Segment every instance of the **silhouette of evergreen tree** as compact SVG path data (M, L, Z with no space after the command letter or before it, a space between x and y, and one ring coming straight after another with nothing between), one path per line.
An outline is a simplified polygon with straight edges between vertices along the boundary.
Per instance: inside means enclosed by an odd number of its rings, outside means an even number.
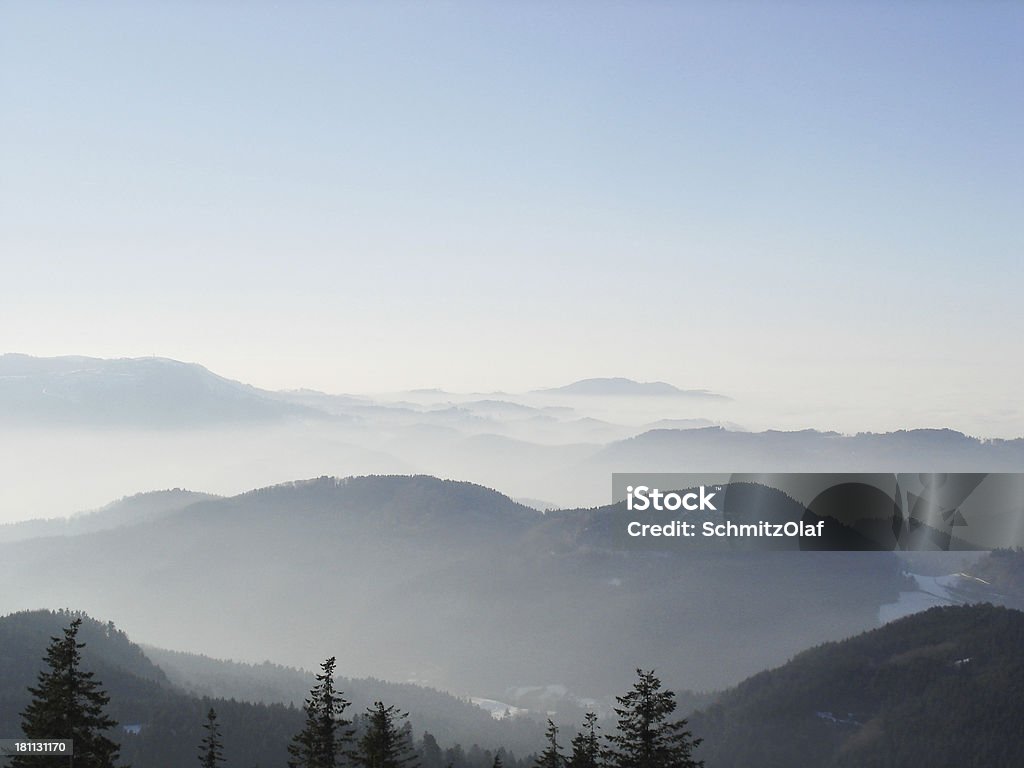
M367 709L366 722L366 730L359 742L359 747L356 754L356 763L364 768L413 768L417 763L416 755L413 750L410 728L398 723L407 717L407 713L402 713L394 705L386 707L379 701Z
M568 768L599 768L601 760L601 747L597 732L597 715L588 711L585 716L583 724L583 730L574 737L571 743L572 751L567 761Z
M637 668L638 679L632 690L624 696L616 698L620 706L614 710L619 717L617 734L605 736L610 745L603 753L609 768L703 768L703 762L692 758L692 750L702 742L686 729L687 721L683 719L672 721L667 720L676 709L675 694L671 691L661 691L661 683L652 670L646 672Z
M419 750L420 758L420 763L423 768L445 768L443 753L434 736L430 733L425 731L422 736Z
M316 676L316 685L311 689L310 696L305 702L306 721L303 730L295 736L288 749L290 757L288 762L289 768L336 768L341 758L347 756L347 746L351 741L350 721L343 718L342 714L349 704L334 687L335 657L330 657L321 666L321 673Z
M208 712L203 727L206 733L200 744L199 759L202 768L218 768L218 764L224 761L220 730L215 710L211 707Z
M560 746L557 742L558 728L551 719L547 719L548 727L545 734L545 738L547 745L535 764L536 768L565 768L566 759L560 750Z
M75 618L63 632L63 637L52 637L44 660L48 668L39 673L37 686L28 688L33 698L22 714L22 730L27 739L69 739L73 741L73 755L67 756L14 755L10 768L113 768L121 748L104 733L116 726L116 722L104 713L110 699L92 673L81 669L81 650L86 644L77 642L77 634L82 623L82 618Z

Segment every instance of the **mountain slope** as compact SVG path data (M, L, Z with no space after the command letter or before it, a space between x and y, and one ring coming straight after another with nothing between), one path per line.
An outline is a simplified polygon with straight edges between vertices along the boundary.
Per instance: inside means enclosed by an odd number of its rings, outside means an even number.
M107 359L80 357L37 358L18 354L0 354L0 424L38 427L56 425L183 427L210 424L278 420L288 416L324 416L323 412L295 403L284 402L270 393L218 376L201 366L163 358Z
M522 755L538 750L542 742L542 712L513 721L498 721L479 706L436 689L405 683L390 683L374 678L351 678L341 674L336 677L336 686L351 704L351 712L362 713L376 701L395 703L410 713L409 722L417 734L429 731L442 745L473 744L500 745ZM145 652L166 674L174 685L196 696L216 697L264 704L283 703L301 707L308 696L313 677L311 673L266 662L256 665L213 659L205 656L166 650L147 646ZM344 667L345 659L341 658L338 663Z
M142 523L180 510L198 501L217 498L215 495L178 489L171 489L137 494L108 504L99 509L74 515L70 517L29 520L0 526L0 542L20 541L38 537L75 535Z
M93 672L111 698L107 711L121 726L135 724L143 726L137 735L126 734L120 726L111 736L122 745L121 760L138 768L155 768L160 765L193 765L205 715L210 706L216 707L226 750L238 764L265 766L282 765L287 757L286 746L292 734L302 727L302 711L279 705L264 706L231 701L193 698L174 688L166 677L124 633L109 625L85 617L77 639L86 644L83 650L83 668ZM20 734L20 715L30 699L27 687L35 684L50 637L58 636L76 614L36 611L0 617L0 730L7 738Z
M48 643L76 616L84 619L77 638L86 645L82 652L83 668L93 672L110 698L109 713L120 725L140 725L139 734L127 734L120 726L112 735L122 746L122 761L140 768L194 764L206 712L212 705L217 712L230 765L284 765L291 736L302 727L304 716L300 708L313 683L313 674L266 664L255 667L155 649L142 650L112 625L70 612L31 611L0 617L0 732L6 737L20 734L20 713L31 699L27 688L34 684ZM352 680L339 675L336 686L351 704L344 714L349 718L362 714L376 699L395 704L408 712L417 738L427 729L442 745L477 744L512 746L524 754L537 748L542 738L542 726L531 718L499 723L483 709L439 691L411 685L394 685L375 680ZM464 761L460 768L489 768L490 760L485 765L469 766ZM263 689L268 696L252 696Z
M728 685L816 643L846 636L877 625L879 606L895 601L906 583L891 553L621 551L609 535L610 508L539 513L481 486L416 476L320 479L271 487L225 499L206 500L149 523L74 537L0 544L0 582L19 583L19 590L0 596L0 611L51 605L79 605L96 615L121 615L145 642L251 661L269 658L308 669L331 653L345 659L347 674L417 682L505 702L508 689L559 683L580 696L605 697L627 688L637 664L662 667L677 688L706 689ZM724 652L736 659L729 666L712 663Z
M932 609L859 636L803 652L782 667L758 674L723 695L717 704L690 717L691 728L706 740L699 752L710 768L757 765L769 768L794 766L827 767L1007 766L1024 764L1024 732L1019 725L1024 714L1024 662L1019 653L1024 644L1024 612L986 605Z

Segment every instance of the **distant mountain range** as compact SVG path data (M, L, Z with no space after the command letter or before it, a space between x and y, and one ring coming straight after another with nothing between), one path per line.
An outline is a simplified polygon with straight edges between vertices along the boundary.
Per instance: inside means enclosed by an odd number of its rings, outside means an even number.
M704 399L728 399L723 396L703 389L685 390L664 382L639 382L631 379L618 377L592 378L581 380L559 387L537 390L538 393L551 394L615 397L682 397Z
M977 439L949 429L924 429L850 435L812 430L792 431L737 432L718 427L688 429L662 429L650 430L631 438L610 443L589 460L595 465L620 467L615 471L721 471L723 467L738 468L733 471L872 472L915 471L995 471L1020 471L1024 464L1024 440Z
M76 356L42 358L8 352L0 356L0 423L37 426L55 425L125 425L185 427L213 423L277 420L288 417L317 417L350 415L354 409L374 405L370 398L302 390L272 392L218 376L202 366L163 358L105 359ZM682 397L704 399L725 399L719 395L702 390L683 390L663 382L643 383L624 378L586 379L540 392L551 394L626 397ZM487 399L468 403L474 411L520 417L537 409L505 400ZM441 398L462 397L439 389L412 390L409 395Z
M604 504L611 472L957 471L1017 471L1024 466L1024 440L984 440L949 430L918 430L850 435L812 430L752 432L726 418L730 401L664 394L678 389L659 382L644 384L624 379L591 379L541 393L486 397L429 390L399 394L400 399L352 395L333 395L305 390L273 393L220 377L200 366L156 358L112 361L78 357L46 359L0 355L0 456L8 471L0 496L0 512L9 518L66 514L133 491L164 487L194 487L225 494L290 478L323 474L421 473L470 480L517 497L540 499L560 508ZM45 481L50 475L61 476L60 484Z
M328 394L306 389L277 392L264 390L214 374L203 366L164 358L105 359L77 356L42 358L10 353L0 355L0 424L27 426L75 425L98 426L187 427L214 424L277 421L288 418L347 418L363 422L376 401L362 396ZM540 391L549 394L626 397L679 397L703 399L724 399L705 390L683 390L662 382L642 383L623 378L585 379L562 387ZM516 395L503 395L503 399L481 399L475 395L460 395L437 389L421 389L405 393L410 397L435 399L442 403L465 402L461 407L466 415L476 414L499 421L505 418L519 419L542 414L545 410L514 402ZM396 407L428 420L430 408L400 401L388 402L389 415L396 415Z

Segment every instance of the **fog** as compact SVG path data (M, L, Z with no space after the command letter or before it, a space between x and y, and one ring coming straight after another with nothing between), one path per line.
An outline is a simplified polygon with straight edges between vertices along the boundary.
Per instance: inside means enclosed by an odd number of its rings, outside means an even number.
M433 390L338 396L310 391L270 392L225 379L199 366L158 359L108 361L68 358L47 361L8 355L0 379L0 459L6 471L0 491L0 522L71 515L141 491L178 488L224 495L301 478L374 474L426 474L478 483L543 507L592 506L610 501L610 473L617 471L873 471L940 466L944 471L1018 469L1022 441L969 440L951 431L875 437L804 432L786 437L784 430L834 429L824 414L796 421L780 404L754 415L761 405L723 394L670 389L667 395L634 394L644 385L622 379L589 381L590 394L553 390L527 392L455 393ZM911 414L902 426L915 425Z
M978 439L950 429L847 433L813 430L762 430L739 397L619 379L581 382L554 391L463 393L424 390L368 395L265 391L220 377L199 366L158 359L37 361L7 356L7 376L0 376L1 460L6 471L0 502L6 524L0 530L0 612L67 605L116 622L149 645L253 662L269 660L313 669L328 654L344 659L344 674L420 683L519 706L516 691L557 686L566 701L610 700L640 664L657 667L680 688L709 690L730 686L817 643L849 637L917 607L961 598L954 574L965 562L961 554L918 561L884 553L667 552L623 550L609 534L612 472L1017 471L1024 463L1024 440ZM934 576L951 589L939 596L923 594ZM97 509L62 522L37 521Z

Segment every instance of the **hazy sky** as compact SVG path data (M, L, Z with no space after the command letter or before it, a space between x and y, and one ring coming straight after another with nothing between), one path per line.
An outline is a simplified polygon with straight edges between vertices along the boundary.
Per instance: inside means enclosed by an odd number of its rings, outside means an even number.
M0 351L108 356L158 355L193 361L260 386L360 391L419 386L482 389L551 385L586 376L623 375L736 393L753 391L892 409L925 399L958 411L1020 416L1024 388L1022 214L1024 207L1024 5L1017 3L199 3L1 3L0 11Z

